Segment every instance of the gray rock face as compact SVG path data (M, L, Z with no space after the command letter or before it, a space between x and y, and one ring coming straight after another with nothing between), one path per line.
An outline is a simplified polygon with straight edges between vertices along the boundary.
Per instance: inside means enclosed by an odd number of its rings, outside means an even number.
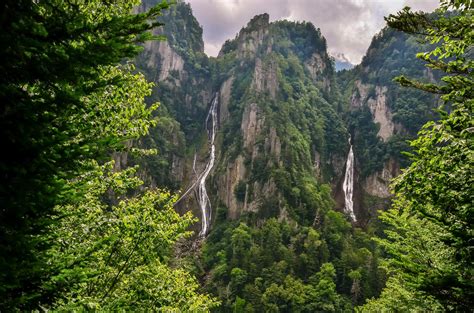
M376 86L376 94L375 99L371 98L366 101L374 118L374 121L380 125L378 136L382 138L382 140L387 141L388 138L394 134L395 124L394 126L392 113L388 107L386 97L387 87Z
M160 70L159 74L158 81L162 81L167 79L170 75L170 72L176 71L181 79L183 71L184 66L184 62L183 58L174 51L166 41L159 41L158 44L158 52L160 63L160 67L159 65ZM149 66L157 66L154 64L149 64ZM150 51L157 51L154 49L150 49ZM150 62L152 62L153 58L150 58ZM179 80L176 81L179 82Z
M321 82L323 89L327 92L331 92L331 84L329 78L325 74L327 67L327 63L319 53L313 53L309 59L305 63L305 67L308 71L311 77L314 82Z
M228 119L229 115L229 107L231 96L231 91L233 84L235 78L232 76L226 80L222 85L220 89L220 99L219 104L220 102L219 115L219 124L223 123Z
M387 86L371 86L363 84L359 79L355 83L356 90L351 97L351 108L359 108L365 105L368 106L373 117L374 122L380 125L378 135L383 141L387 141L401 126L393 122L393 115L388 105L386 96L387 90ZM371 89L375 89L374 94L370 94Z
M237 39L238 41L238 50L237 48L239 58L245 58L255 56L259 46L261 45L266 35L268 35L269 21L269 14L256 15L247 25L246 28L242 29Z
M275 62L269 62L264 65L261 59L257 58L255 62L255 66L253 78L253 82L252 84L254 89L258 92L268 92L272 99L276 99L276 95L278 88L277 71L277 67Z
M366 193L372 196L380 198L388 198L392 196L389 187L391 180L399 174L400 169L398 163L392 158L385 163L381 171L375 173L369 176L364 180L363 184L363 188Z
M234 162L231 162L226 166L224 175L222 175L217 179L219 183L218 194L219 199L227 206L228 210L228 214L229 218L234 219L238 218L243 205L239 203L234 194L234 190L239 182L244 180L246 173L246 168L244 165L244 157L241 155L239 155Z
M256 140L257 135L259 135L262 129L264 122L264 118L262 117L258 118L258 107L256 103L252 103L245 108L242 119L241 127L243 140L244 144L243 147L251 151L254 151L254 147Z

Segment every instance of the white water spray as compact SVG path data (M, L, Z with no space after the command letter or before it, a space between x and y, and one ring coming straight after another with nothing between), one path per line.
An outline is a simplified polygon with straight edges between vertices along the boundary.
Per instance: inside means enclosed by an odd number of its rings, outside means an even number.
M344 211L349 214L352 220L356 223L356 217L353 210L353 198L354 176L354 157L352 145L350 145L349 153L347 158L345 176L343 184L343 189L345 196L345 204ZM350 138L349 141L350 144Z

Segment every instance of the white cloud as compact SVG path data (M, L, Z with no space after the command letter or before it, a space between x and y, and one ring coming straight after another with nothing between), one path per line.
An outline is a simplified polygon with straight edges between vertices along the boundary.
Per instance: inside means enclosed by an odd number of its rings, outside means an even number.
M212 56L217 56L222 46L220 43L218 43L204 42L205 51L207 55Z
M404 2L404 6L408 6L415 10L418 10L430 12L435 10L439 5L439 1L425 0L405 0Z
M440 3L436 0L188 0L192 7L196 17L203 27L206 53L215 56L225 40L234 38L240 29L245 26L250 19L257 14L266 13L270 15L271 20L287 19L301 21L311 21L322 33L327 40L329 52L333 54L342 54L353 63L358 63L366 51L372 38L385 24L383 17L400 9L407 5L417 10L431 11Z

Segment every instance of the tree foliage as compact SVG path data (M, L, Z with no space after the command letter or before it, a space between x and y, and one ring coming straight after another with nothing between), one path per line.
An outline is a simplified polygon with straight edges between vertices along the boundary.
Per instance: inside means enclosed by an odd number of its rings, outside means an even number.
M228 222L219 220L203 247L203 260L207 279L204 287L222 300L221 311L239 308L244 312L252 311L291 312L350 312L354 304L360 304L364 299L378 294L377 282L385 279L378 267L378 250L369 240L370 236L359 230L352 232L350 225L344 218L342 214L331 210L324 216L318 229L298 225L294 222L282 221L273 218L258 221L257 225L242 221Z
M177 198L164 191L146 189L131 197L126 195L141 185L142 181L135 176L137 168L130 168L119 172L113 171L113 161L100 166L95 163L91 164L91 170L77 178L71 184L73 189L82 194L69 203L56 207L53 217L54 222L50 227L48 241L55 243L47 250L47 263L52 273L42 285L42 293L55 296L50 308L71 311L84 309L105 310L134 310L138 308L146 308L152 310L178 310L192 311L198 309L205 311L216 305L215 301L207 296L202 296L197 293L198 284L190 274L181 269L172 269L168 265L176 241L191 234L186 230L195 220L189 213L181 217L172 207ZM104 202L105 197L110 201Z
M189 215L179 216L172 208L174 197L164 191L144 188L135 176L135 168L120 171L123 165L107 162L114 151L145 154L153 152L128 147L127 143L146 134L156 122L152 115L158 104L147 105L144 98L150 95L152 86L128 61L141 50L139 43L162 37L152 35L149 31L160 24L156 19L169 4L165 1L152 7L144 13L132 13L139 1L118 0L110 1L47 1L7 1L1 3L0 66L3 74L0 80L0 144L4 152L0 157L1 184L0 189L0 307L1 311L50 309L59 310L134 310L144 307L157 310L207 310L216 304L214 300L196 293L198 284L185 270L169 268L173 244L187 234L186 229L193 220Z

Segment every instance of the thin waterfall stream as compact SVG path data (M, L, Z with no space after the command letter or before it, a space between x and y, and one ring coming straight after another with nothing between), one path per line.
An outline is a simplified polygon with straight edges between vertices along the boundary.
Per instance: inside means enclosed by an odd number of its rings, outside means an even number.
M206 187L206 180L215 163L215 138L217 130L217 123L218 93L216 93L209 109L205 122L208 139L208 143L210 146L209 155L209 159L203 172L197 175L196 167L197 153L195 153L193 161L193 173L198 176L193 183L181 196L175 203L175 206L197 187L197 201L202 214L201 222L202 226L198 236L202 238L205 237L209 230L212 216L212 209L211 204Z
M351 141L349 138L350 147L349 153L347 158L345 176L343 184L343 189L345 197L345 204L344 211L349 214L352 220L356 223L356 217L354 213L353 206L353 200L354 178L354 156L352 144L350 142Z
M217 128L217 116L218 98L218 94L216 94L213 100L206 119L206 126L208 135L208 139L210 146L210 154L208 163L207 163L204 171L199 179L198 190L198 200L202 215L202 225L201 230L199 234L200 237L204 237L208 232L211 220L211 215L212 209L210 200L207 193L206 186L206 180L210 172L214 165L215 161L215 144L214 144ZM211 119L211 126L209 129L209 119Z

